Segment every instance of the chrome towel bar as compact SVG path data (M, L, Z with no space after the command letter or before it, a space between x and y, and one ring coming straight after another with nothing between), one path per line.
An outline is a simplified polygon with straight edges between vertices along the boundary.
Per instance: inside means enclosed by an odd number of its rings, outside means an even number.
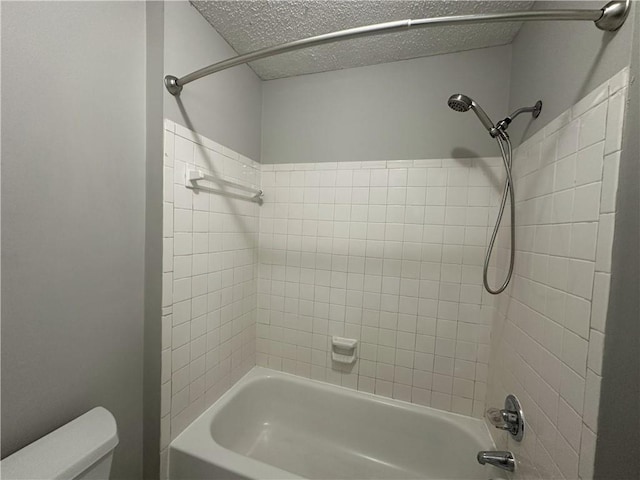
M221 178L215 175L207 174L200 170L187 170L185 186L192 189L196 189L218 193L234 198L250 201L262 205L263 201L263 190L255 188ZM209 187L200 185L198 182L203 180L213 182L219 185L224 185L238 190L242 190L253 194L253 196L248 196L242 195L222 189Z

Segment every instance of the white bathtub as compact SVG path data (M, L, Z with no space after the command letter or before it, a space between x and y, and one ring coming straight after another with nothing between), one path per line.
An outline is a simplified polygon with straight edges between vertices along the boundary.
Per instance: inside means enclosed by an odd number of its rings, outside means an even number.
M371 395L262 368L256 366L171 443L169 453L169 479L300 479L449 479L484 480L503 476L503 472L492 467L479 465L476 460L477 451L494 449L487 427L481 420Z

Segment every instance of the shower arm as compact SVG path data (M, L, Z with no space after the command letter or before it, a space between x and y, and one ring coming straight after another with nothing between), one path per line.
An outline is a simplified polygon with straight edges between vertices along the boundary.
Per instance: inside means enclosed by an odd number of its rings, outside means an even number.
M173 96L178 96L185 85L201 78L232 67L276 55L311 47L349 39L385 34L417 28L484 23L534 21L593 21L598 29L614 32L624 24L630 9L630 0L609 1L602 9L547 10L484 14L479 14L403 20L358 27L306 38L279 45L264 48L215 63L179 78L168 74L164 80L167 89Z
M532 117L535 119L540 115L542 107L542 103L539 99L534 106L530 107L523 107L519 108L512 113L496 124L495 128L500 131L506 134L506 131L512 121L519 115L523 113L532 113Z

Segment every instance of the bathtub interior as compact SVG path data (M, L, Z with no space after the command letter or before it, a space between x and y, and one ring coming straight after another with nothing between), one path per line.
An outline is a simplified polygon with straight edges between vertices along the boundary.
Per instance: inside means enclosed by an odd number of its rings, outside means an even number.
M373 396L345 390L336 395L336 388L310 381L300 382L279 375L255 377L238 389L224 403L210 422L211 437L218 445L239 454L309 479L405 479L412 478L435 479L485 479L501 475L492 467L478 465L476 459L477 451L494 447L483 425L478 420L396 402L388 402Z

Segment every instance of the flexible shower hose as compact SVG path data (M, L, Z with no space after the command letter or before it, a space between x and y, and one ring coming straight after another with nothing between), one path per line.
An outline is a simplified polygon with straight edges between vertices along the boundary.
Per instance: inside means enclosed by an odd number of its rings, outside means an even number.
M506 173L506 179L496 223L492 234L486 254L483 271L483 281L485 289L491 294L495 295L504 291L508 285L511 279L514 267L515 245L515 201L511 169L512 165L512 148L510 140L508 136L505 132L501 132L496 138L500 148ZM510 197L510 216L511 220L510 231L511 235L510 256L510 262L508 272L506 278L501 286L495 290L490 287L488 281L488 271L490 260L498 233L506 205L507 195ZM505 150L504 142L508 148Z

